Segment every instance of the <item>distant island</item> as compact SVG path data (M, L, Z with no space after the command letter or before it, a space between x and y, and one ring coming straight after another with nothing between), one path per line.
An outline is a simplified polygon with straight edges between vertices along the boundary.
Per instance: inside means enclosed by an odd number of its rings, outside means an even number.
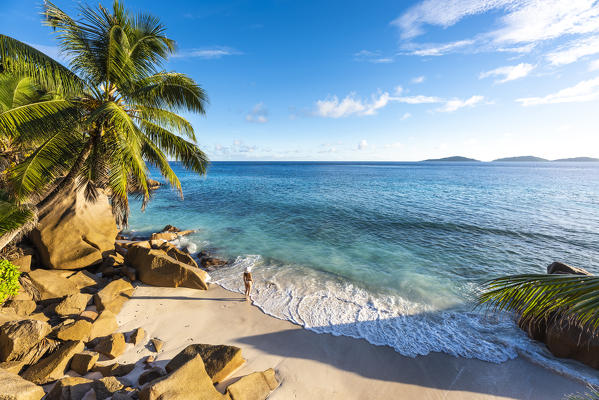
M576 157L572 158L569 158L557 159L553 161L566 162L598 162L599 160L598 158L586 157Z
M549 160L538 157L532 156L519 156L515 157L512 157L500 158L492 161L495 162L542 162L549 161Z
M459 156L450 156L452 157L448 157L436 159L427 159L422 162L479 162L481 161L475 159Z

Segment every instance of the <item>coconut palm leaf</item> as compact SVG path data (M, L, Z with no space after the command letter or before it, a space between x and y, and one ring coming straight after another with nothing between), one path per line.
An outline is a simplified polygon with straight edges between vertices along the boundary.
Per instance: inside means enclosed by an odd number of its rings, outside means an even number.
M131 102L149 105L158 108L164 108L176 110L184 110L194 112L201 114L205 114L205 107L208 101L207 95L202 88L189 77L184 74L171 72L161 72L135 82L126 94L126 95Z
M530 274L507 276L491 280L485 284L484 291L479 298L479 303L499 311L504 310L514 311L519 314L523 320L537 320L548 317L556 313L573 324L590 327L595 331L599 326L599 277L593 276Z
M29 205L19 205L6 199L0 199L0 237L15 231L25 225L29 225L33 227L38 218L34 208Z
M6 35L0 34L0 64L4 72L20 76L26 76L33 79L35 83L48 90L65 93L73 95L79 94L85 85L83 81L70 70L42 52L20 41Z
M36 192L42 191L55 181L59 177L64 175L67 171L73 160L76 158L81 146L81 138L69 131L60 131L55 133L49 138L22 162L11 168L8 172L8 180L11 186L13 197L19 201L24 201Z
M589 386L589 392L582 394L574 394L568 395L564 398L567 400L599 400L599 390L598 388L593 386Z

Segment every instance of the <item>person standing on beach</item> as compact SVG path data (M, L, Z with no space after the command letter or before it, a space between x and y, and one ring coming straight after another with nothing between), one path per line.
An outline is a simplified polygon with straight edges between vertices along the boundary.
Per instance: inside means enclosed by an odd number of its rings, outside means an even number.
M248 301L250 296L251 288L252 288L253 280L251 272L251 267L247 267L244 272L243 274L243 278L245 287L245 295L246 301Z

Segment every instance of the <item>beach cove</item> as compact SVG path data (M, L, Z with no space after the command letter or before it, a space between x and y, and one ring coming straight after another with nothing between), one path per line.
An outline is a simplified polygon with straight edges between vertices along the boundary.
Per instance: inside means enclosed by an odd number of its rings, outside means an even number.
M163 365L188 344L197 342L220 343L241 347L248 362L226 380L225 385L252 371L274 367L282 385L268 398L275 400L300 399L452 399L561 399L564 395L584 391L586 385L552 373L544 368L519 358L500 364L464 359L438 353L413 358L402 356L389 347L372 345L363 340L311 332L291 323L264 314L256 307L245 302L242 295L213 286L207 291L178 288L159 288L139 285L118 316L119 330L128 331L140 326L151 336L164 339L165 345L155 364ZM116 360L125 363L133 362L150 353L147 349L132 348Z

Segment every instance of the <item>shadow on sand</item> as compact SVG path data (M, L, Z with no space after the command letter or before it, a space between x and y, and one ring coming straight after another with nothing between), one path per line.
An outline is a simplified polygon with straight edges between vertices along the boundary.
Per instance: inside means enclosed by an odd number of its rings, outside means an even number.
M584 390L584 386L579 382L556 374L520 358L499 364L473 359L466 359L452 356L442 353L432 353L414 358L403 356L386 346L376 346L361 339L317 333L303 329L289 329L267 334L237 338L240 343L249 345L268 353L290 358L309 359L328 364L333 368L350 372L371 379L423 386L450 391L461 391L499 396L517 399L561 399L566 394L575 393ZM581 369L588 369L581 364Z

